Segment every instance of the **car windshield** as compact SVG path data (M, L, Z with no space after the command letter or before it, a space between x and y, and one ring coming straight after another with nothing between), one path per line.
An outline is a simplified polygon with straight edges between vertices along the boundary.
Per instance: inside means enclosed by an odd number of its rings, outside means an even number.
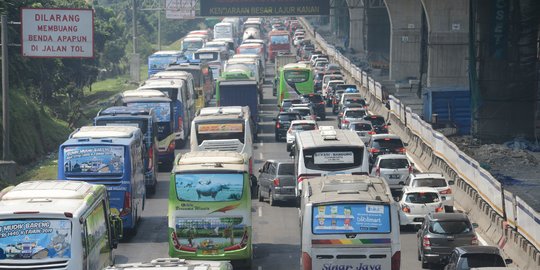
M272 44L289 44L289 36L287 35L274 35L270 37L271 43Z
M382 159L379 164L380 169L381 168L394 169L398 169L407 168L409 167L409 163L407 159L399 158L401 159Z
M305 109L297 108L298 109L294 109L294 111L299 113L302 116L306 116L310 115L310 111L309 109Z
M433 192L412 192L406 194L405 202L409 203L418 204L423 204L430 203L439 202L438 194Z
M415 187L446 187L447 185L445 179L437 178L423 178L421 179L417 179L413 181L412 186Z
M366 115L366 111L364 110L348 110L350 111L346 111L344 115L345 118L361 118L365 116Z
M459 265L460 265L459 269L468 269L478 267L478 268L489 267L506 267L505 263L501 256L496 254L465 254L460 261Z
M366 105L366 101L363 99L348 99L344 101L345 106L346 105L357 104L364 106Z
M372 126L370 124L364 123L352 123L349 127L350 130L359 131L370 131L372 130Z
M291 127L292 130L299 131L304 131L315 130L316 126L315 124L311 124L304 123L300 124L296 124Z
M278 175L294 175L294 164L290 163L283 163L279 165L278 170Z
M451 221L437 221L430 223L429 228L429 232L439 234L450 234L448 235L467 233L472 232L472 227L470 223L466 221L462 221L456 220L458 221L453 221L449 220Z

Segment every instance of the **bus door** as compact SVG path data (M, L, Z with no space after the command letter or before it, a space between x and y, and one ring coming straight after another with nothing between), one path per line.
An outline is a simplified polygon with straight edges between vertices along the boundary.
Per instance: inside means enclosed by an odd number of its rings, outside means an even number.
M391 207L387 204L377 204L357 202L331 202L329 203L309 204L304 212L302 226L302 261L303 269L392 269L392 242L396 239L392 224L399 221L391 219L397 216L391 214ZM307 268L308 264L312 267Z

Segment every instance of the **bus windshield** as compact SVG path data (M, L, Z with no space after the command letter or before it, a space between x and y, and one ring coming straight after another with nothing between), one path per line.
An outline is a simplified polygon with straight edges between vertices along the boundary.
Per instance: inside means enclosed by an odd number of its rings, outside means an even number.
M199 145L206 140L223 140L238 139L242 143L244 143L245 128L243 122L230 122L222 123L214 122L210 123L206 122L207 123L199 123L196 125L197 137L197 141Z
M184 40L182 43L182 50L188 50L193 51L199 49L203 47L203 41L190 41Z
M364 203L340 203L338 204L323 204L313 205L312 222L312 230L313 234L343 234L366 233L391 233L390 210L389 205L379 205Z
M170 122L171 120L171 113L170 104L166 102L137 102L133 103L128 103L127 106L129 107L133 107L141 109L154 109L157 119L158 122Z
M123 175L124 171L124 146L96 145L78 145L76 146L67 146L63 148L64 162L64 171L66 175L82 174L89 175Z
M232 25L215 25L214 28L214 37L215 39L222 38L228 38L232 37Z
M219 54L216 52L202 52L200 53L195 53L194 56L195 59L211 61L214 61L219 60Z
M220 202L237 201L242 198L244 183L244 177L243 173L202 173L198 172L196 173L186 173L176 174L175 179L175 183L177 198L181 201L204 202Z
M63 219L26 219L22 220L0 220L0 250L4 251L0 255L0 261L5 260L32 260L55 259L59 258L66 259L71 258L71 240L72 226L71 221Z
M156 55L154 56L150 56L148 59L148 65L149 69L158 70L163 70L168 67L169 64L177 62L178 60L184 58L178 55Z
M285 70L284 73L285 80L290 83L299 83L306 82L309 78L309 71L303 70Z
M289 36L287 35L272 35L270 38L271 43L272 45L277 44L289 44Z

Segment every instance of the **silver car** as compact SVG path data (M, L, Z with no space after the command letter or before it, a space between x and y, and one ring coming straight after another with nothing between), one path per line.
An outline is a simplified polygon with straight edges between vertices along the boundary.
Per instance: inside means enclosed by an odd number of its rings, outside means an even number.
M381 155L376 158L373 168L371 172L372 175L381 177L385 179L393 191L399 191L404 187L407 180L413 171L413 167L411 163L408 159L406 155L400 154L389 154L385 155Z
M376 133L375 132L371 122L364 120L359 120L357 121L351 121L349 124L348 129L356 132L363 142L366 143L370 140L372 135Z
M341 129L348 129L348 126L351 121L355 121L362 120L367 114L367 113L366 109L362 108L348 108L343 111L343 115L337 118L341 120L339 120L338 123L338 127Z

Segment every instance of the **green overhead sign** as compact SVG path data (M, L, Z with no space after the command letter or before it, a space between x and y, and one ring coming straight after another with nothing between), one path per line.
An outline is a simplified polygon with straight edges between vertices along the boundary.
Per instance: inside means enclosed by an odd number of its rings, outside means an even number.
M219 17L234 16L254 16L258 17L263 16L295 16L318 15L329 15L329 0L200 0L200 16L215 16Z

